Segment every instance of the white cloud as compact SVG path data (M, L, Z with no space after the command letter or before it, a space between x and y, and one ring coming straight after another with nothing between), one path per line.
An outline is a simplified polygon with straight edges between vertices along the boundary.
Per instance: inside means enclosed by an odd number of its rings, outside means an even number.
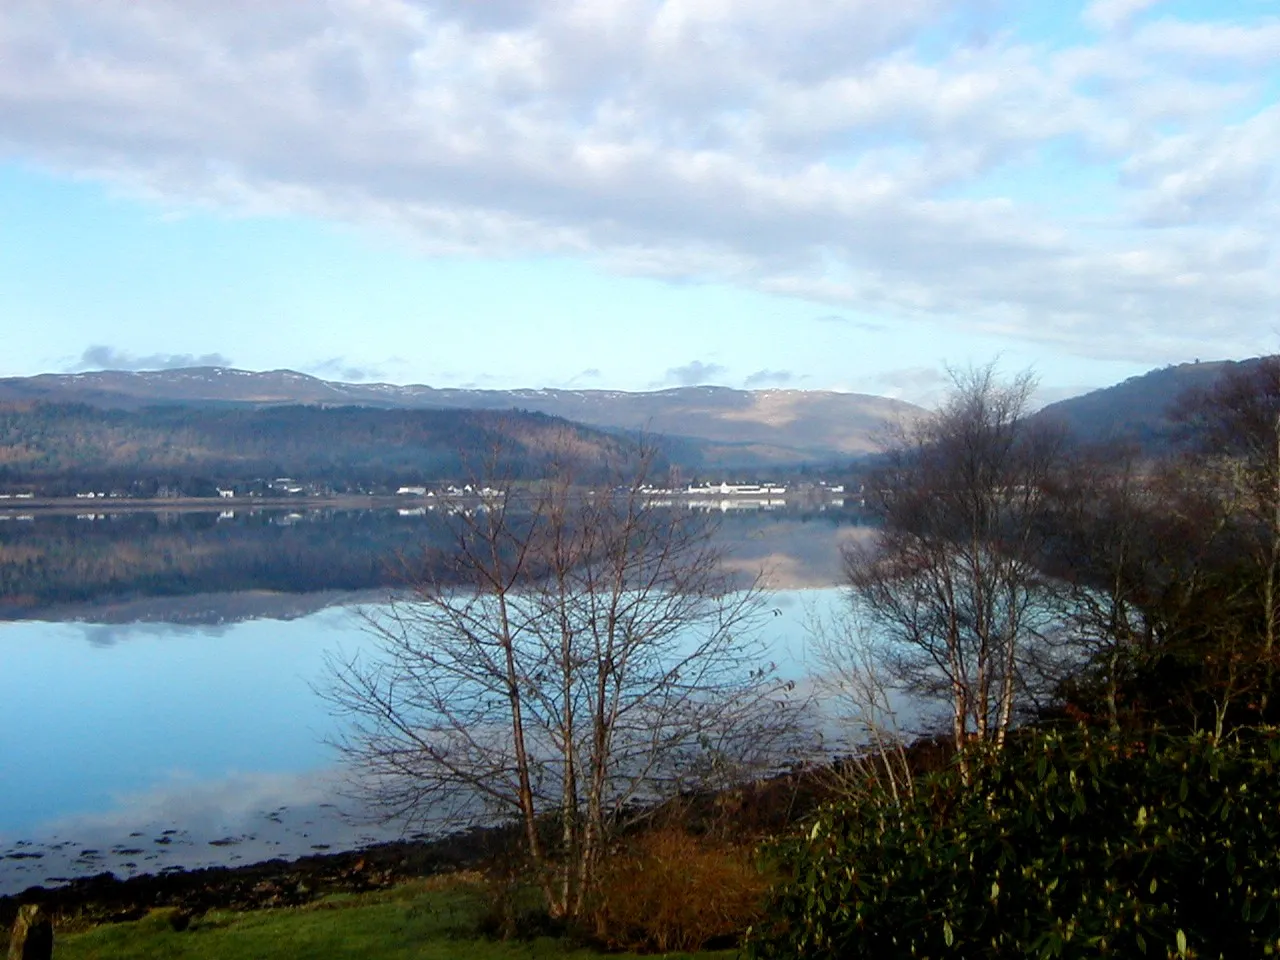
M773 387L782 387L790 385L802 378L790 370L778 370L765 368L756 371L746 377L743 382L743 387L749 390Z
M1109 31L1125 26L1136 16L1156 5L1160 0L1093 0L1085 8L1082 18L1088 25L1098 30Z
M163 354L137 355L105 345L97 344L85 349L79 359L67 367L68 371L103 370L123 370L127 371L175 369L193 367L229 367L233 362L223 354L213 353L200 355L188 354Z
M345 357L337 356L302 366L305 371L321 378L335 378L344 382L378 381L386 378L386 373L381 366L353 362Z
M694 360L686 364L678 367L670 368L665 372L663 379L654 385L692 386L704 384L714 381L722 377L727 371L725 367L717 363Z
M944 369L928 366L917 366L881 372L870 378L869 392L907 401L929 408L938 405L948 392L952 382Z
M1137 189L1135 199L1139 216L1159 224L1232 223L1248 222L1255 210L1276 210L1276 158L1280 153L1280 107L1271 107L1250 117L1247 121L1206 131L1166 137L1148 149L1136 153L1124 164L1124 174Z
M1145 26L1136 37L1136 42L1142 49L1186 60L1235 62L1244 65L1274 65L1280 61L1280 19L1272 19L1253 25L1231 23L1193 22L1164 19Z
M190 3L104 4L91 0L10 0L0 12L0 152L120 185L171 205L210 204L251 212L298 213L370 225L399 234L426 253L573 256L628 274L728 282L896 322L922 317L1102 358L1200 352L1211 330L1220 352L1249 344L1276 301L1275 122L1256 102L1280 35L1278 23L1190 23L1166 17L1125 27L1151 0L1095 0L1083 13L1102 33L1093 43L1059 50L1018 41L983 0L608 0L465 2L461 0L334 0L328 4ZM954 40L940 53L922 53L916 42L942 32ZM1252 71L1200 69L1225 58ZM1111 199L1080 186L1098 182L1115 192Z
M562 384L563 388L568 389L577 387L581 387L584 383L589 384L600 380L602 376L601 369L594 367L582 369Z

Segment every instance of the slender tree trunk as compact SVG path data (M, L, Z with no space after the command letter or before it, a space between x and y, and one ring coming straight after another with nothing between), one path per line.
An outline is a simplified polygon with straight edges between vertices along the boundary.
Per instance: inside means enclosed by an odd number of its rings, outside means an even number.
M566 640L565 647L566 662L561 665L565 673L562 695L565 705L561 733L561 748L564 759L564 771L561 801L562 829L561 849L562 897L567 912L571 914L575 912L574 882L577 870L579 820L574 711L572 700L572 681L571 664L568 660L569 649Z
M1270 537L1270 556L1265 581L1265 682L1260 701L1261 718L1265 723L1268 707L1269 694L1274 677L1274 663L1277 617L1280 613L1277 607L1277 578L1280 574L1280 412L1275 419L1275 437L1276 441L1275 460L1273 464L1274 478L1273 498Z
M1108 675L1105 688L1106 703L1108 712L1109 729L1112 734L1118 733L1119 729L1118 710L1118 690L1119 648L1113 644L1112 648L1107 658L1107 665Z
M533 794L530 762L524 733L523 710L519 685L520 678L516 663L509 609L505 595L499 595L499 608L504 648L507 686L518 783L518 802L522 815L530 856L553 916L561 916L563 908L556 897L537 829L537 813Z

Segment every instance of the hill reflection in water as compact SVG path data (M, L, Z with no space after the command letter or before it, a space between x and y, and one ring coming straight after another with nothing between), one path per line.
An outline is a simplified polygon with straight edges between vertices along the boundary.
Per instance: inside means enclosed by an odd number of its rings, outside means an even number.
M22 731L20 736L0 738L0 768L7 772L9 789L0 793L0 895L106 870L124 876L353 848L400 836L400 827L369 827L343 798L334 755L326 741L341 730L315 688L325 682L325 654L349 655L370 649L373 640L354 611L337 607L287 621L261 619L215 625L62 623L31 620L0 625L0 671L13 682L0 704L0 730ZM811 614L839 601L839 590L779 591L769 600L778 613L765 621L762 636L785 678L803 679L805 627Z
M0 794L0 894L109 870L121 876L351 848L400 835L397 828L373 828L344 816L333 754L325 742L336 726L313 686L322 681L325 652L361 650L371 640L349 606L380 603L400 581L393 558L440 542L442 527L429 516L404 516L396 511L320 511L307 512L125 514L89 519L49 514L0 522L0 662L9 689L0 702L0 729L21 734L0 738L0 764L10 788ZM744 578L767 566L777 615L766 623L770 654L791 677L802 678L804 625L811 610L839 602L839 591L827 589L839 577L839 545L869 532L846 512L770 512L726 514L719 534Z
M289 619L356 598L370 600L406 583L406 573L450 546L450 521L432 513L390 509L324 509L309 510L137 511L80 515L49 513L24 516L0 512L0 620L42 619L121 623L142 621L209 624L259 618ZM763 568L773 589L826 586L839 581L841 543L869 532L856 512L834 507L826 510L733 511L720 518L719 536L727 548L730 566L746 580Z

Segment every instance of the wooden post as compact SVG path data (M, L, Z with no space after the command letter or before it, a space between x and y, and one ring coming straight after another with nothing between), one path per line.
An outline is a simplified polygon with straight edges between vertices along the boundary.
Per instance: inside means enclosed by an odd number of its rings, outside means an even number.
M51 921L38 904L28 904L20 907L10 939L8 954L8 960L51 960L53 949L53 929Z

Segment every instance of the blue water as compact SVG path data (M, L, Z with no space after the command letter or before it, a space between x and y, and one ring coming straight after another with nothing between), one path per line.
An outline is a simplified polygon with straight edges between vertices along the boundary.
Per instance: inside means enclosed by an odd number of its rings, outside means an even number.
M163 624L111 625L24 622L0 626L0 674L8 678L8 694L0 702L0 767L18 774L21 788L0 794L0 830L24 830L56 814L107 808L115 795L148 789L167 777L221 777L231 772L294 771L321 765L329 758L322 740L334 725L309 685L320 678L324 650L368 645L357 621L339 608L294 621L253 621L207 628Z
M109 869L120 875L339 849L398 835L396 828L373 828L340 814L359 814L343 797L334 752L325 742L341 728L315 690L324 684L326 653L372 652L374 643L361 619L339 606L293 620L254 620L204 627L157 623L119 625L35 622L0 623L0 767L7 788L0 792L0 895L28 886ZM768 603L777 613L764 624L767 655L787 678L804 678L806 619L841 602L837 589L780 591Z

